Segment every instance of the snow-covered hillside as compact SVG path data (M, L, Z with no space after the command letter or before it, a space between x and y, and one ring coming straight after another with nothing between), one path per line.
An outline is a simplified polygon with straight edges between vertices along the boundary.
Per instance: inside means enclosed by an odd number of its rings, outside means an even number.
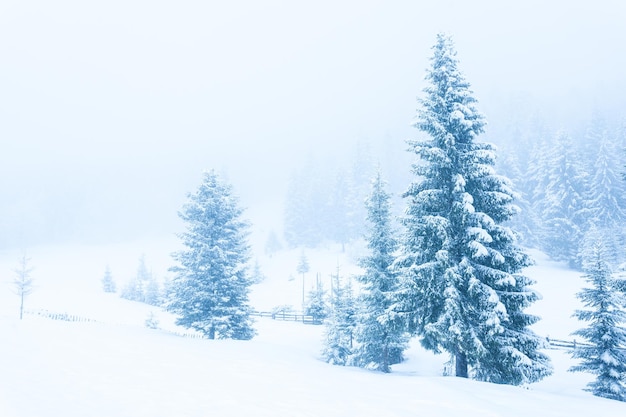
M331 366L319 360L323 327L258 318L255 326L259 334L251 341L214 341L177 335L171 316L154 307L120 299L116 294L104 294L99 287L106 263L120 283L135 272L138 256L144 253L155 274L163 278L171 261L166 255L175 247L162 244L127 245L87 248L39 248L31 252L36 291L27 299L27 310L61 312L92 320L84 322L57 321L29 314L19 322L16 298L9 285L19 254L0 253L0 335L0 417L165 416L321 416L465 416L626 416L626 404L595 397L581 390L593 376L566 372L573 362L564 350L548 350L556 371L553 376L527 387L503 386L441 376L447 357L426 352L413 342L406 362L395 366L389 375L359 369ZM537 264L526 271L537 281L536 289L544 296L531 310L544 319L535 326L535 332L553 338L573 339L568 333L581 326L570 316L579 305L574 296L583 283L579 275L533 251ZM295 272L300 251L283 251L270 258L258 258L267 280L253 287L251 301L259 311L284 303L299 308L302 296L302 277ZM305 290L318 273L323 281L338 268L344 277L357 272L352 251L342 252L330 249L306 252L312 270L305 275ZM150 312L156 312L162 329L149 329L143 324Z

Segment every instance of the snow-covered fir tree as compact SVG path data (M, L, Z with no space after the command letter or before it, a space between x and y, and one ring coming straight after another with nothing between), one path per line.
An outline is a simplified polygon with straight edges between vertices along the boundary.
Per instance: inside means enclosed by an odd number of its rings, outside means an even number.
M138 301L143 302L143 295L140 281L137 278L137 276L133 276L126 284L122 289L120 293L120 297L129 300L134 301Z
M350 184L350 179L342 170L336 175L336 179L332 188L329 205L329 211L333 214L329 217L329 230L330 234L329 238L341 244L343 250L346 244L354 235L353 231L355 222L354 215L355 217L354 203L355 199L353 193L354 187Z
M542 136L538 141L531 151L530 158L525 174L526 178L525 184L530 203L530 208L532 211L532 217L537 221L529 227L534 227L534 237L541 243L546 233L543 230L543 213L546 208L547 204L546 192L548 184L550 181L548 167L548 157L550 153L551 147L547 137ZM537 134L549 136L541 130Z
M532 206L528 193L521 191L516 194L515 204L520 208L519 214L511 218L508 223L510 227L517 231L522 245L536 248L538 243L536 231L539 223ZM526 174L516 153L509 153L500 158L496 168L514 184L516 190L528 190L530 185Z
M257 258L254 264L253 264L250 278L253 284L258 284L262 282L266 279L266 277L262 270L259 262Z
M433 48L434 52L426 78L428 82L415 125L427 137L409 142L410 150L422 159L412 166L417 179L404 194L409 203L403 220L405 230L396 264L404 280L395 309L406 316L410 330L421 336L422 345L437 352L443 349L455 357L456 376L468 377L470 366L474 371L473 376L479 379L501 383L516 384L537 380L551 373L548 357L539 352L543 340L527 328L539 319L523 311L539 297L530 287L533 281L519 273L532 262L517 243L517 234L503 224L516 213L510 181L494 172L495 151L492 145L477 142L477 136L483 132L485 121L479 112L469 84L460 73L452 39L440 33Z
M370 191L371 179L376 173L376 165L373 163L371 145L368 140L358 140L355 146L355 150L350 172L350 189L348 193L350 214L348 224L348 235L350 239L360 238L364 235L366 226L367 210L363 203L369 195Z
M151 272L149 278L145 283L143 295L143 302L150 305L157 306L161 305L162 301L162 297L161 290L159 284Z
M351 358L354 340L354 329L356 324L355 309L355 304L352 291L352 286L349 278L345 283L341 278L338 269L336 274L331 277L333 283L332 288L330 315L325 322L324 348L322 354L325 360L330 363L336 365L350 365Z
M548 181L546 185L542 216L544 223L543 249L554 259L568 262L571 267L580 269L579 246L587 226L588 212L586 208L586 187L587 176L582 166L581 158L569 135L560 130L557 134L555 143L550 152L546 164L548 171Z
M314 288L309 291L304 308L304 314L311 316L315 322L320 323L329 315L329 308L326 299L326 291L319 277L316 280L316 284Z
M294 172L290 177L285 201L284 218L284 237L288 246L292 248L305 243L316 239L306 235L308 228L306 227L308 214L308 200L309 191L308 183L305 182L306 176L300 172Z
M268 235L268 237L265 246L265 252L270 258L277 252L283 249L282 243L280 241L274 230L271 230Z
M600 144L609 137L608 121L598 109L594 108L591 113L589 122L586 127L580 144L578 144L580 154L583 155L583 166L586 172L593 172L597 161L597 156L599 152ZM614 137L613 146L620 147Z
M408 339L404 320L390 310L399 287L399 275L392 267L397 246L391 221L391 210L390 197L385 188L386 184L378 172L372 183L371 193L366 202L369 229L367 238L369 255L361 259L360 266L366 271L355 278L362 284L362 293L358 300L357 321L355 332L355 345L353 363L358 366L385 372L391 372L390 365L401 362L403 351L407 348Z
M304 250L302 250L300 255L296 269L297 272L302 275L304 280L304 275L310 270L310 266Z
M588 190L586 196L586 207L588 211L589 223L584 234L589 233L589 227L592 226L598 230L594 232L604 236L605 259L612 268L625 260L623 252L624 232L623 224L626 219L625 202L624 198L626 191L625 185L619 173L622 158L619 157L622 153L609 138L607 130L603 129L597 135L599 142L595 144L597 149L593 166L591 170L593 174L590 178Z
M585 273L584 277L591 287L582 289L577 295L587 309L576 311L574 315L580 320L588 323L587 327L577 330L574 334L583 337L590 345L577 345L573 352L573 357L581 360L580 364L571 368L570 371L589 372L597 375L596 380L588 384L587 390L598 396L626 402L626 329L624 325L626 321L626 298L623 292L616 291L615 284L610 268L603 258L602 247L598 243L592 257L586 261L584 267Z
M167 306L169 310L178 315L177 324L200 331L211 339L251 339L255 334L250 316L251 308L248 303L248 297L251 281L247 275L246 266L249 259L249 246L247 240L249 224L242 219L243 210L239 207L238 200L233 194L231 185L222 180L214 171L205 172L199 189L190 195L179 215L186 225L186 231L179 235L185 248L172 256L178 264L170 269L175 274L171 283L170 298Z
M604 135L601 141L598 145L594 166L592 172L594 173L590 180L589 193L588 199L589 203L590 216L599 221L599 225L610 229L623 223L626 218L624 195L626 191L623 180L620 176L620 169L623 158L620 158L621 151L613 142L610 138Z
M302 250L296 269L297 273L301 274L302 278L302 309L305 310L305 275L310 269L309 263L304 250Z
M361 179L372 171L367 146L357 146L354 161L351 168L338 166L328 162L322 162L311 157L306 163L292 174L288 185L284 213L284 238L290 248L301 246L314 248L325 241L335 241L343 245L361 236L364 225L365 214L361 202L366 198L368 182Z
M154 329L158 329L159 327L159 321L155 314L151 311L148 316L144 322L144 324L147 328Z
M116 286L115 282L112 277L111 271L109 266L107 265L105 269L104 275L101 281L103 290L108 293L112 293L116 292Z
M141 255L139 261L136 275L127 282L121 292L120 297L133 301L143 302L152 305L159 305L161 302L161 296L159 286L151 271L148 270L145 259L145 255Z
M327 237L327 224L328 212L327 191L329 187L327 177L329 173L311 158L306 164L292 174L289 182L285 201L284 224L284 238L289 247L293 248L298 246L315 247Z

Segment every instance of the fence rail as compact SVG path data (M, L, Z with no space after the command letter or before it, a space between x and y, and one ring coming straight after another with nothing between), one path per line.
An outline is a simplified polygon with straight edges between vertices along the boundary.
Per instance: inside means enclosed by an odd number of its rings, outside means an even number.
M301 322L305 324L311 324L318 325L323 324L323 320L310 315L291 313L282 311L278 312L263 312L253 311L252 315L260 317L268 317L274 320L289 321L296 321Z
M267 317L275 320L301 322L305 324L319 325L323 324L323 320L310 315L291 313L283 311L277 312L265 312L253 311L251 315L259 317ZM72 314L53 312L41 309L39 310L24 310L25 314L38 316L51 319L72 322L98 322L95 320L82 316ZM575 340L563 340L546 337L546 341L551 348L557 349L561 348L568 349L574 349L578 347L591 347L594 345L584 342L579 342ZM192 338L204 338L205 336L197 333L178 331L174 331L159 329L167 333L181 337ZM626 351L626 348L619 349Z
M97 321L86 317L72 314L64 313L51 312L47 310L25 310L24 313L26 314L38 316L55 320L65 321L72 322L95 322Z
M594 345L589 343L576 341L575 339L570 341L564 340L554 339L547 337L546 340L551 347L557 349L557 348L574 349L578 347L593 347ZM621 347L617 350L626 351L626 347Z
M559 348L574 349L577 347L582 346L589 347L593 345L587 343L581 342L574 340L568 341L570 340L565 340L546 338L547 341L550 346L554 348Z
M99 323L98 321L93 319L82 316L72 314L53 312L43 309L37 310L25 310L24 313L30 315L37 316L53 320L73 322L84 322ZM180 337L196 339L201 338L205 338L205 336L196 332L172 330L157 328L159 331ZM121 325L118 323L108 323L114 325Z

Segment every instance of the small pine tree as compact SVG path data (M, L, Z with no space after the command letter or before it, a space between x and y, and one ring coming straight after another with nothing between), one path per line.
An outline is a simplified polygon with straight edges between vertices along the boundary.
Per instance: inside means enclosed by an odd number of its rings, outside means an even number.
M161 305L162 300L161 297L161 292L158 283L154 277L150 274L148 279L145 283L143 294L143 302L150 305L157 306Z
M572 367L569 371L582 372L589 372L597 375L596 380L588 384L587 390L598 396L621 401L626 401L626 350L626 329L622 326L626 321L626 313L623 309L626 304L626 298L622 292L616 291L610 268L604 260L601 247L597 244L592 258L586 263L584 279L593 287L584 289L576 295L588 309L584 310L577 310L574 315L580 320L589 323L588 327L577 330L574 334L583 337L590 345L578 345L573 352L573 358L582 359L580 364Z
M277 252L283 249L283 246L277 236L274 230L271 230L268 236L265 246L265 252L270 258Z
M159 327L159 321L154 312L150 312L147 318L144 323L147 328L154 329L158 329Z
M299 260L296 270L299 273L303 275L303 280L304 278L304 274L308 273L310 269L310 267L308 261L308 260L304 251L302 251Z
M297 273L302 274L302 310L306 309L305 308L305 274L310 271L310 267L306 256L304 250L302 250L296 269Z
M326 361L334 365L349 365L351 362L351 358L353 346L354 330L356 322L354 301L350 279L344 285L339 275L339 270L332 278L333 282L331 308L331 312L326 323L326 328L324 344L324 348L322 354Z
M14 293L20 297L20 302L19 317L21 321L23 319L25 298L33 292L34 288L34 281L31 275L33 269L30 265L30 259L23 255L20 260L19 267L15 271L16 276L13 281Z
M152 278L152 274L148 270L145 261L145 255L140 255L137 271L135 276L129 280L121 292L120 297L133 301L146 302L146 290Z
M328 312L329 308L326 302L326 292L321 282L318 277L315 287L309 292L307 301L305 307L304 313L313 317L314 322L320 322L324 320L328 316Z
M154 277L151 271L148 270L145 260L145 255L141 255L136 274L125 286L121 292L120 297L133 301L137 301L151 305L158 306L162 304L162 295L161 290L157 281Z
M103 290L108 293L115 293L116 291L116 286L115 282L112 277L111 271L109 266L107 265L105 269L104 275L101 281L102 283Z
M321 172L311 159L297 171L293 173L290 179L285 200L284 223L284 238L289 247L293 248L298 246L315 247L323 240L324 236L325 201L324 197L327 187L323 182Z
M170 296L167 307L170 311L178 315L177 324L203 332L209 339L251 339L255 334L250 315L252 310L248 302L249 289L251 282L247 275L246 266L249 259L249 246L247 242L249 224L242 219L243 210L239 207L237 198L233 195L231 186L218 177L215 171L204 173L202 182L196 192L191 195L179 215L186 225L186 232L179 235L185 248L173 255L177 265L170 269L175 275L171 283Z
M262 282L266 279L266 277L262 271L259 263L258 259L256 259L251 272L251 280L253 284L258 284Z
M141 283L137 277L138 276L134 276L128 281L121 291L120 297L132 301L143 301L143 297Z
M361 265L366 272L356 278L363 286L363 293L360 298L355 335L356 347L354 355L354 364L366 368L387 372L391 371L390 366L401 361L403 352L407 346L408 339L406 335L404 321L390 310L393 304L396 292L399 288L399 275L392 267L397 244L391 225L391 214L390 197L385 190L385 184L379 172L373 181L371 194L366 202L367 214L370 225L368 240L369 255L361 260Z

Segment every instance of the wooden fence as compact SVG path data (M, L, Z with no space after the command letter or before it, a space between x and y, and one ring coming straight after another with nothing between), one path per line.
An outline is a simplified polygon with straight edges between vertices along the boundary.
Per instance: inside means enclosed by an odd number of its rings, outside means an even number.
M567 349L574 349L578 347L593 347L594 345L589 343L576 341L575 339L571 341L555 339L547 338L546 339L549 344L551 348L556 349L562 348ZM621 347L617 349L625 353L626 353L626 347Z
M589 347L593 345L587 343L581 342L577 342L575 339L571 341L566 340L552 339L548 337L546 339L550 347L557 348L575 349L577 347L582 346Z
M255 311L251 313L254 316L263 317L267 317L271 318L275 320L288 321L294 321L301 322L307 324L319 325L323 324L323 319L317 318L313 316L282 311L278 312L259 312Z
M55 320L65 321L72 322L97 322L94 320L86 317L65 313L51 312L47 310L25 310L24 313L26 314L38 316Z
M323 324L323 320L310 315L291 313L283 311L277 312L263 312L253 311L251 315L259 317L267 317L275 320L301 322L305 324L319 325ZM38 316L51 319L72 322L98 322L95 320L74 314L51 312L47 310L24 310L25 314ZM574 349L581 346L586 347L594 346L591 344L574 340L563 340L546 337L546 341L551 348L556 349ZM179 337L194 338L204 338L204 335L197 333L172 331L161 329L160 330Z
M86 317L65 313L52 312L44 309L38 310L25 310L24 313L30 315L37 316L53 320L56 320L72 322L84 322L99 323L98 321ZM157 328L159 331L180 337L190 338L194 339L203 338L206 336L196 332L186 331L175 331ZM108 323L114 325L121 325L118 323Z
M158 328L159 331L165 333L179 337L189 338L194 339L205 339L206 337L205 335L195 332L175 331L163 329Z

